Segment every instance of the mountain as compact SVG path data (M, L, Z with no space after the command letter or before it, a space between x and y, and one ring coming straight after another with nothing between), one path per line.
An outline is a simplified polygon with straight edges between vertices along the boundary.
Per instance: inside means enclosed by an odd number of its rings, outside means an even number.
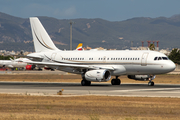
M133 47L137 47L141 46L141 41L145 41L144 46L147 46L147 40L156 41L160 41L159 44L160 48L179 48L180 42L180 15L175 15L169 18L164 17L152 18L139 17L130 19L123 21L119 21L113 22L101 19L73 19L74 24L73 25L73 48L75 49L78 43L82 42L85 46L89 46L93 48L98 47L102 47L110 49L125 49L131 47L131 41L133 41ZM21 50L30 51L34 51L34 47L33 45L30 24L28 18L22 18L16 17L0 12L0 49L19 51ZM65 19L61 20L55 18L38 16L38 17L47 31L54 42L58 48L63 49L69 49L69 39L70 23L69 25L70 20Z

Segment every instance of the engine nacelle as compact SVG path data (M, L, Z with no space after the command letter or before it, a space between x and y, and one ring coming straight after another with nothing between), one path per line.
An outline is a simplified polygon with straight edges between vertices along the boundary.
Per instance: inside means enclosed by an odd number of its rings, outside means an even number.
M36 67L34 65L26 65L26 70L32 70Z
M105 82L109 80L110 80L111 76L111 74L109 70L105 70L101 69L99 70L91 70L86 72L85 75L85 79L89 81L102 82L102 81Z
M128 78L131 79L142 81L145 81L149 79L150 77L150 75L128 75Z

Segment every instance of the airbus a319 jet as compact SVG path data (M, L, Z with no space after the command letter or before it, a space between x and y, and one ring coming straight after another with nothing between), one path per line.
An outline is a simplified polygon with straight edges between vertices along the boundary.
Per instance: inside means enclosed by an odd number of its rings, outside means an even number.
M148 85L153 87L154 83L153 80L157 74L164 74L173 71L175 68L175 64L170 60L168 58L165 54L159 52L147 50L120 50L98 51L86 51L88 50L80 51L77 50L73 51L63 51L57 48L54 44L46 31L37 17L31 17L30 20L31 28L34 42L35 52L28 55L29 57L33 57L43 59L39 62L33 61L27 62L35 65L44 66L59 70L77 74L81 74L82 78L81 85L86 86L91 85L91 82L106 82L110 80L112 75L116 77L110 81L112 85L121 85L121 80L117 78L122 75L127 75L128 78L136 80L149 80Z

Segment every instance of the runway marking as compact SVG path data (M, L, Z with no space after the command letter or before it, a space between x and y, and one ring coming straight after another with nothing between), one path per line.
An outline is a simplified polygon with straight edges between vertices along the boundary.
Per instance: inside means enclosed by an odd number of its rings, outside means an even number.
M140 89L126 90L113 90L110 92L127 92L140 91L152 91L165 90L180 90L180 88L156 88L154 89Z

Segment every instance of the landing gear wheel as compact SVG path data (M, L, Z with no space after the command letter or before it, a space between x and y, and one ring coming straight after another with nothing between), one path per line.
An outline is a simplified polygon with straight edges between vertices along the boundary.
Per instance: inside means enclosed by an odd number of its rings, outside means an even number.
M87 86L90 86L91 85L91 81L87 81Z
M86 85L86 81L84 80L82 80L81 83L82 86L85 86Z
M121 80L119 79L117 79L117 84L115 85L120 85L121 84Z
M83 86L90 86L91 85L91 81L83 80L81 82L82 87Z
M116 80L115 82L116 79L112 79L111 82L112 85L115 85L116 84Z
M111 82L112 85L120 85L121 83L120 79L112 79Z
M148 82L148 86L154 86L154 82Z
M151 86L154 86L154 82L151 82Z

